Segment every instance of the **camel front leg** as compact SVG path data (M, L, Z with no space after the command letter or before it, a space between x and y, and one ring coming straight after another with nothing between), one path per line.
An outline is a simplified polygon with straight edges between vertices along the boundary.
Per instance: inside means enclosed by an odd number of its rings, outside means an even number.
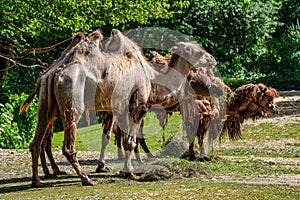
M75 143L77 127L75 122L70 120L71 118L72 120L71 114L72 116L71 111L66 111L65 113L64 126L64 135L63 150L62 148L63 154L67 159L73 167L78 175L81 179L83 187L84 186L93 186L97 184L97 182L90 180L87 174L85 174L78 162L76 155L77 153L75 149Z
M129 177L135 180L139 180L139 177L134 174L134 169L131 162L132 156L132 151L136 148L137 144L137 135L142 123L142 121L147 111L147 105L146 103L142 103L137 109L131 111L131 116L132 118L130 124L130 130L129 134L125 134L123 137L123 142L125 154L124 171L126 178L129 174Z

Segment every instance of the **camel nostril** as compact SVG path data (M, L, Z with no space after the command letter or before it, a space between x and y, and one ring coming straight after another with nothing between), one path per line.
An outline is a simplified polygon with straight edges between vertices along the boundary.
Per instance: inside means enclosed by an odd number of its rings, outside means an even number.
M118 30L116 29L112 29L111 33L113 36L118 34Z

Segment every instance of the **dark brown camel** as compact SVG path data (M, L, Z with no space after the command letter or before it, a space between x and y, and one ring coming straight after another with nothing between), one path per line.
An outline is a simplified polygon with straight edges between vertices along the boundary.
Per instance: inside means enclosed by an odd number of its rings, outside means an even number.
M276 89L272 88L273 87L268 87L261 83L258 84L248 84L238 87L231 95L228 101L227 108L227 120L226 120L221 134L220 139L225 135L228 135L229 139L240 139L242 135L241 130L241 125L245 120L250 119L257 120L255 119L262 118L267 113L278 113L280 108L275 104L274 99L278 97L279 95Z
M189 141L189 152L182 157L188 156L190 160L196 160L194 149L194 140L197 135L199 144L200 152L200 160L202 161L210 159L206 155L204 145L204 139L207 131L210 126L212 116L219 117L219 110L220 110L218 105L219 101L218 97L222 95L224 91L228 91L229 87L224 84L219 78L214 76L211 69L215 66L211 65L196 72L191 71L188 77L189 82L198 100L196 102L198 109L194 109L190 108L189 112L192 112L194 116L198 116L199 121L195 120L190 121L184 120L184 126L187 132L187 136ZM152 51L150 54L150 58L149 60L157 65L162 64L169 62L169 56L162 56L156 52ZM158 115L158 118L163 129L167 122L168 115ZM210 102L210 104L205 103L208 110L212 109L213 111L204 113L205 109L200 109L203 108L203 102L206 98L209 101L215 100L212 106ZM174 112L180 111L179 105L171 109L167 110L167 114L170 114ZM185 116L188 112L185 112L181 114ZM196 135L194 129L198 126L196 133ZM164 67L159 70L164 70ZM206 93L204 92L206 88ZM201 113L196 113L199 111Z

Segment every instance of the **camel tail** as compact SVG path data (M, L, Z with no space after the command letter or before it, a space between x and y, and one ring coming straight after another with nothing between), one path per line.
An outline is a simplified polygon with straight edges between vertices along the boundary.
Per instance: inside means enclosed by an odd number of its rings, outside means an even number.
M41 85L41 79L39 78L36 85L34 90L32 92L25 100L23 103L20 108L20 113L21 113L25 110L27 113L28 111L28 110L34 98L34 97L36 94Z
M221 133L219 137L220 143L223 137L228 136L231 141L235 140L242 139L241 126L240 118L235 116L228 116L227 120L225 122Z

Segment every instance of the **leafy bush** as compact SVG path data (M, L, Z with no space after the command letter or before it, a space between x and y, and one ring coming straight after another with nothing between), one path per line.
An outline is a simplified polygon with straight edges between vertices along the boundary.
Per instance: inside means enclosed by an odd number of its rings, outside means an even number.
M266 45L279 24L277 20L277 16L281 5L278 1L272 0L265 1L259 0L248 1L232 0L212 0L202 1L196 0L183 12L184 18L176 28L181 32L192 35L211 53L215 56L218 62L218 68L223 76L230 77L236 77L237 74L248 74L249 71L255 71L262 67L259 61L261 56L265 54Z
M269 73L271 75L261 80L279 89L300 89L300 26L299 21L295 25L291 25L283 35L278 39L273 39L270 49L274 52L275 56L271 59L271 65L265 69L265 73Z
M27 96L23 93L19 95L13 94L8 97L8 102L4 104L0 103L0 148L10 149L14 149L27 148L29 143L33 136L35 128L36 122L36 110L37 100L35 99L30 108L27 114L25 113L19 114L19 110L20 106L23 102Z

